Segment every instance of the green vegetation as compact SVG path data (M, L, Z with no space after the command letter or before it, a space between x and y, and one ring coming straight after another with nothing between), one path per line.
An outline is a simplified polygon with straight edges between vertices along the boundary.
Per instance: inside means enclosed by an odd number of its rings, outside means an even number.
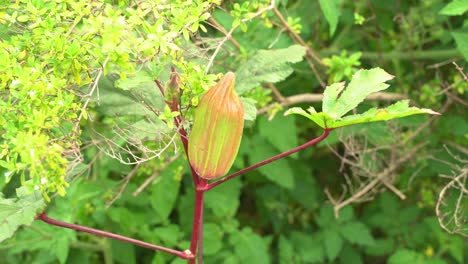
M283 0L221 1L217 0L85 1L16 0L0 4L0 258L2 263L187 263L174 255L102 237L50 225L34 219L44 210L50 218L120 234L183 252L194 246L192 238L195 194L200 195L200 184L188 165L180 132L190 134L194 111L204 93L228 70L236 74L236 89L244 106L245 128L239 152L232 169L233 173L309 141L326 131L317 144L217 185L205 185L202 245L198 249L206 263L465 263L468 258L468 177L466 164L468 125L464 111L467 105L468 25L465 18L468 8L467 0L420 0L408 1L360 0Z

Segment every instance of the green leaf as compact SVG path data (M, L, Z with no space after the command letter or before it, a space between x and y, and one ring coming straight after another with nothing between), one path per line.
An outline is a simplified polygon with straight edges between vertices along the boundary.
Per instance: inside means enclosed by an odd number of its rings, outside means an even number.
M6 199L0 198L0 242L12 236L19 227L23 225L30 225L34 220L38 212L44 209L45 205L44 199L38 191L28 194L27 195L26 187L17 188L17 199Z
M259 117L258 124L258 128L260 133L263 137L267 139L270 144L275 147L281 152L287 151L297 146L298 144L297 139L297 135L295 120L294 116L288 117L283 116L285 115L276 115L272 120L268 120L267 116L263 116ZM296 158L298 157L297 153L290 157Z
M374 240L367 226L360 222L354 221L353 222L349 222L345 224L340 228L340 232L346 240L352 243L355 243L359 245L369 246L374 245Z
M175 207L175 203L177 198L179 194L180 184L180 173L177 173L178 167L185 163L185 159L180 159L172 163L162 172L151 187L151 205L159 215L164 221L168 220L169 215Z
M283 236L280 236L278 246L279 258L279 262L280 264L284 264L295 263L295 254L294 249L292 244L288 239Z
M341 14L339 7L341 0L319 0L320 6L321 9L327 21L330 26L330 36L334 36L333 35L336 30L339 18Z
M255 106L256 101L254 99L243 97L241 97L241 100L243 104L244 108L244 120L254 121L256 119L257 113L257 109Z
M412 107L409 106L409 100L402 100L386 108L382 109L373 108L369 110L362 114L358 114L344 117L345 118L334 120L332 127L339 127L352 125L362 123L367 123L381 121L385 121L393 119L398 118L419 114L430 114L437 115L440 114L430 109Z
M265 240L255 233L249 228L245 228L240 231L231 234L229 240L230 244L233 246L237 256L239 257L239 263L256 263L261 264L265 263L270 263L270 259L268 251L268 245Z
M339 257L340 261L340 264L350 264L348 263L357 264L362 264L363 262L362 258L360 254L354 247L349 244L345 244L342 249Z
M324 244L326 253L328 257L328 258L331 262L337 257L341 250L343 245L343 240L338 232L335 231L331 229L329 229L324 231Z
M399 249L399 250L389 257L388 262L390 264L405 264L409 263L416 264L421 264L426 263L423 255L414 251L405 249Z
M457 48L464 57L467 62L468 60L468 32L451 32L453 38L454 38L457 45Z
M240 178L236 178L231 180L227 184L223 184L211 190L205 194L205 203L206 207L211 209L216 216L226 218L230 218L234 216L239 206L239 200L241 185Z
M294 248L299 259L298 263L324 263L325 253L322 244L319 240L315 234L305 234L301 232L293 231L291 235L291 240L294 246Z
M215 254L221 250L223 246L223 231L217 224L213 223L208 223L203 226L203 251L204 255L211 255Z
M284 159L280 159L259 168L258 167L258 171L262 173L266 178L280 186L291 190L294 186L294 176L293 171L289 163L287 158ZM255 143L255 151L250 153L249 154L251 158L251 163L253 164L275 155L279 153L277 150L272 144L262 137L257 135L253 140Z
M344 89L344 83L336 83L327 87L324 93L323 103L322 108L323 112L317 112L313 107L309 107L308 111L303 110L302 108L296 107L291 108L286 111L284 115L295 114L299 114L311 120L324 129L329 128L334 128L363 123L382 121L418 114L440 114L429 109L422 109L414 107L409 107L409 102L405 100L396 103L384 109L371 108L364 113L342 117L346 113L355 108L370 94L376 92L386 89L389 85L385 84L384 82L393 78L393 77L378 67L370 70L361 70L356 73L348 86Z
M344 83L333 84L327 87L324 94L322 109L323 112L334 118L340 118L348 112L358 106L368 95L385 89L389 87L389 85L383 82L393 79L395 77L378 68L367 70L360 70L354 74L351 81L344 90Z
M284 49L270 50L260 50L250 59L239 67L239 69L235 72L237 81L236 86L236 92L240 95L258 86L263 83L275 83L285 79L293 72L293 68L289 64L294 63L301 62L305 54L305 48L299 45L294 45Z
M114 82L110 77L102 78L99 83L99 92L94 95L94 99L97 104L96 110L103 114L111 116L143 116L154 115L150 108L161 111L163 111L165 105L163 97L154 83L143 70L134 77L130 77L124 81L118 80Z
M110 242L112 250L112 256L114 260L118 263L125 264L135 264L136 262L135 246L131 244L119 241L120 240L110 240Z
M183 233L181 231L179 226L174 224L170 224L166 226L157 227L154 229L154 233L157 238L159 238L162 242L162 244L164 244L169 247L173 247L177 245L182 237Z
M468 9L468 0L453 0L453 1L447 4L443 9L439 11L439 14L444 15L451 16L455 16L464 14Z

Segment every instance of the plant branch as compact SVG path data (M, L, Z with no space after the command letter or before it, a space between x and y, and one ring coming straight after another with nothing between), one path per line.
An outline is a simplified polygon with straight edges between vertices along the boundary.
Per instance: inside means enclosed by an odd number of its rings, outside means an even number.
M323 94L303 93L305 94L299 94L287 97L284 97L284 100L280 101L279 104L282 107L303 103L309 102L310 103L321 102L323 98ZM378 92L370 95L365 99L367 100L386 101L390 101L406 99L408 98L405 95L397 93ZM276 107L278 103L273 103L262 108L258 110L257 114L263 114L267 112L271 109Z
M270 163L274 161L285 157L295 153L306 148L316 144L324 140L330 133L334 129L325 129L322 135L303 144L288 151L279 154L264 160L225 177L215 182L209 184L205 186L201 186L197 189L207 191L219 185L220 184L240 175L252 170Z
M322 65L323 65L323 62L322 62L320 57L317 55L315 51L313 51L311 47L305 43L305 42L289 25L287 21L283 16L279 10L275 7L274 9L273 7L273 11L276 16L289 33L293 39L305 48L306 48L307 55L314 60L317 64Z
M139 246L154 250L159 251L165 252L179 257L183 259L194 259L194 255L187 251L180 251L156 245L152 244L142 241L108 232L92 228L60 221L50 218L43 212L36 217L36 220L40 220L48 224L65 228L72 229L77 231L84 232L103 237L114 239Z
M383 52L362 52L361 59L374 60L381 59L384 60L395 60L393 59L402 60L438 60L436 61L451 59L461 56L460 52L456 49L449 49L445 50L430 50L408 51L398 51L398 50ZM321 56L330 56L336 54L340 54L341 50L328 50L321 52ZM351 54L361 51L349 51L350 55Z
M314 64L310 59L311 58L314 60L317 65L323 65L323 63L321 59L311 47L290 27L287 21L282 15L280 11L275 7L274 6L273 11L276 16L280 21L282 25L287 31L293 40L298 43L306 49L306 53L307 55L305 58L311 69L322 87L325 87L325 83L322 79Z

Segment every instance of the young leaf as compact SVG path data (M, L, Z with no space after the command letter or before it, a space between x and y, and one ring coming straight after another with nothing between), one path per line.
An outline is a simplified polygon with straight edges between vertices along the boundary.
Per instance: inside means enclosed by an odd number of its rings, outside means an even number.
M235 74L237 78L236 91L240 95L256 87L265 82L274 83L284 80L294 71L290 65L290 64L300 62L305 54L305 48L299 45L294 45L284 49L270 50L260 50L250 59L239 67Z
M348 112L358 106L368 95L385 89L389 87L389 85L383 82L393 79L395 77L378 68L368 70L360 70L354 74L351 81L348 86L344 90L344 83L333 84L327 87L324 93L322 111L334 118L340 118Z
M344 238L348 241L352 243L355 243L359 245L365 245L370 246L375 244L374 240L367 226L360 222L354 221L353 222L349 222L343 225L340 229L340 231Z
M455 16L464 14L467 10L468 12L468 0L453 0L453 1L449 3L443 8L439 12L439 14L444 15L451 16Z
M268 252L268 243L257 234L253 232L251 228L245 228L241 231L231 234L229 240L235 251L239 259L239 263L270 263L270 258Z
M468 60L468 33L464 32L451 32L453 38L454 38L457 45L457 48L464 57L467 62Z
M330 229L331 230L326 230L324 233L324 242L325 250L327 254L329 260L332 261L337 257L341 250L343 245L343 240L339 234L339 233L335 231Z
M349 84L346 88L344 83L336 83L329 86L325 89L322 107L323 112L317 112L312 106L306 111L298 107L294 107L286 111L284 115L295 114L299 114L311 120L324 129L328 129L357 124L381 121L404 117L417 114L440 114L429 109L410 107L408 100L400 101L386 108L382 109L372 108L362 114L357 114L343 117L346 113L355 108L370 94L386 89L390 86L384 82L394 77L378 67L370 70L361 70L356 73Z
M0 242L11 237L16 230L22 225L29 225L33 222L36 215L41 210L45 207L45 202L40 193L36 191L27 195L26 188L27 187L22 187L17 189L17 193L18 199L0 199Z
M330 26L330 36L332 36L336 30L337 24L338 24L338 20L341 14L340 10L339 9L339 5L341 2L341 0L319 0L320 6L321 9L327 21Z

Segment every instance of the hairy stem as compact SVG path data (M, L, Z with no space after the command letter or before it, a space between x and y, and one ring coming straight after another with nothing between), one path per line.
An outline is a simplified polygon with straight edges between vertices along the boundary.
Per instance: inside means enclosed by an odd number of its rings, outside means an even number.
M189 252L181 251L176 250L152 244L142 241L108 232L92 228L74 224L64 222L60 221L50 218L43 212L36 217L36 220L40 220L48 224L70 229L91 234L114 239L133 244L139 246L158 251L169 253L179 257L183 259L193 259L194 255L190 254Z
M252 170L270 163L274 161L285 157L295 153L306 148L316 144L324 140L330 133L333 129L325 129L323 134L315 139L311 140L304 144L285 152L279 154L269 158L250 166L236 172L222 179L212 183L205 186L200 186L196 188L199 190L203 190L207 191L217 186L222 183L227 181L233 178L241 175L247 172Z

